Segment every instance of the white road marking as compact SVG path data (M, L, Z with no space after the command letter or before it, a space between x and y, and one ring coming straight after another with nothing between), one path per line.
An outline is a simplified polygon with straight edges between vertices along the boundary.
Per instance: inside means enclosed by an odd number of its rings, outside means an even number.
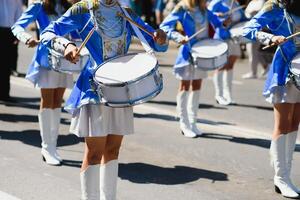
M8 194L4 192L0 191L0 199L3 200L22 200L18 198Z
M241 136L249 138L271 139L271 134L244 127L230 125L220 124L216 125L206 124L201 124L201 126L204 130L208 131L221 132L228 135L237 136ZM141 105L135 106L134 110L139 113L150 113L148 112L159 114L163 114L176 117L177 115L175 109L172 112L171 110L147 104L143 104ZM11 79L11 83L20 86L20 87L33 88L32 84L27 80L23 79L25 78L12 77ZM67 89L64 96L66 99L70 94L71 90ZM235 81L236 84L242 84L242 82L239 82ZM298 143L300 143L300 140L298 140Z
M229 136L241 137L250 138L255 138L271 140L271 133L268 133L255 130L244 127L231 125L223 124L214 125L210 124L206 124L202 123L201 128L206 131L218 132ZM138 113L151 113L162 114L176 117L177 115L175 109L173 110L175 111L168 110L160 107L156 107L148 104L143 104L141 105L135 106L134 111ZM300 140L296 140L298 141L296 142L300 144Z

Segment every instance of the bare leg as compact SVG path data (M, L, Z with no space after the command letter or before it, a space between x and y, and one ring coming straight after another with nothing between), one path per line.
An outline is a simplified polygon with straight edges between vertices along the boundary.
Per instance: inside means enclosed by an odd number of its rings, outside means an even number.
M108 135L107 138L104 154L102 157L100 173L100 199L110 200L115 200L116 198L117 189L118 167L118 161L119 151L122 143L123 137L124 136L118 135Z

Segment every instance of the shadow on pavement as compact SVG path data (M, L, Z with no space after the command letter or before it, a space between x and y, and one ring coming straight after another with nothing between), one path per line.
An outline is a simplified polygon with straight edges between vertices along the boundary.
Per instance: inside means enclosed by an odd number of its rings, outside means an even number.
M69 160L63 159L62 164L61 162L62 166L66 166L71 167L81 168L82 162L83 161Z
M271 141L266 139L252 138L246 138L238 137L227 135L218 134L212 133L206 133L201 136L201 137L210 139L227 140L231 142L242 144L250 145L269 149L270 147ZM300 152L300 145L297 144L295 150L295 151Z
M41 139L39 130L26 130L24 131L0 131L0 141L3 140L14 140L19 141L25 144L40 148L41 146ZM78 136L76 136L72 134L67 134L69 135L59 135L58 138L58 142L57 146L59 147L64 146L68 146L76 144L77 144L82 141L76 137Z
M16 107L23 108L32 109L39 110L40 106L37 104L25 103L17 101L18 102L0 102L0 105L4 105L8 107Z
M121 162L119 165L119 178L130 181L135 183L146 184L174 185L187 183L199 180L200 179L208 179L213 181L211 182L220 181L228 181L227 174L220 172L206 170L183 166L177 166L169 168L143 163L130 163L126 164Z
M147 114L134 113L134 117L137 118L146 118L159 119L169 121L179 121L179 118L175 116L170 115L158 114L151 113ZM228 123L229 122L214 121L202 119L197 119L197 123L207 124L214 125L234 125L236 124Z
M24 115L10 114L6 114L0 113L0 121L11 122L30 122L37 123L38 121L38 117L35 115ZM70 124L70 120L68 119L62 118L61 120L61 124L68 125Z
M199 104L199 109L222 109L220 110L224 109L222 110L226 109L226 110L229 108L218 106L217 106L209 104ZM176 102L166 101L148 101L147 104L156 104L163 105L172 106L176 106Z
M253 105L241 104L235 104L231 106L239 107L252 108L256 109L269 111L273 111L273 108L272 107L264 106Z

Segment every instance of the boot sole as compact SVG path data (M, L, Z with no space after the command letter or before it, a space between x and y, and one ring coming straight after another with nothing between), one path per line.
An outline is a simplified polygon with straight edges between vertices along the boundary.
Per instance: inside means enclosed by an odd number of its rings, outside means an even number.
M51 164L46 162L46 160L44 156L42 156L42 160L47 164L53 166L61 166L62 165L61 161L59 164Z
M185 136L184 132L182 131L181 130L181 134L186 137L189 138L197 138L197 135L193 137L189 137Z
M282 194L280 189L278 189L280 188L275 185L275 192L279 194ZM289 197L282 195L283 197L291 199L300 199L300 196L296 197Z

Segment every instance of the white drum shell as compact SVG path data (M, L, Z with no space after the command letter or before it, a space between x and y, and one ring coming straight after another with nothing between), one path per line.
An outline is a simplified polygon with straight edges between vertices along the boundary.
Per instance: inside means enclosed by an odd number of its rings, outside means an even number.
M52 49L50 51L49 58L49 62L53 70L64 73L80 73L85 66L89 60L90 57L87 49L84 48L80 54L80 58L79 61L75 64L72 63L64 58L64 56L58 52Z
M228 59L228 46L225 42L217 40L210 39L206 39L200 41L193 45L191 53L194 61L195 67L205 71L208 71L217 69L223 66L227 63ZM211 55L204 55L205 47L208 46L215 48L210 51ZM219 47L214 44L217 43L222 46L222 50L217 48ZM219 50L218 51L218 52L212 50L217 49ZM201 48L203 49L198 49Z
M98 86L97 91L99 95L101 103L111 107L125 107L137 105L148 101L158 95L161 91L163 87L163 82L162 77L159 73L158 68L158 62L152 70L143 76L131 81L120 83L111 83L105 84L98 81L94 74L94 81Z
M291 63L290 72L295 75L298 76L300 76L300 53L298 53L294 58Z
M298 53L294 58L291 63L290 68L289 70L292 78L296 87L300 90L300 53Z

